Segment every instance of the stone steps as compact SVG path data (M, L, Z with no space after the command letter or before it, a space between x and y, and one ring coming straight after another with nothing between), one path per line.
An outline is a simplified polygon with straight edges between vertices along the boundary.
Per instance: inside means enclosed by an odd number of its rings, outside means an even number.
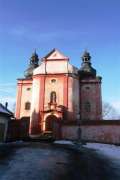
M30 139L33 141L54 141L53 133L50 131L47 131L43 132L40 134L32 136L30 136Z

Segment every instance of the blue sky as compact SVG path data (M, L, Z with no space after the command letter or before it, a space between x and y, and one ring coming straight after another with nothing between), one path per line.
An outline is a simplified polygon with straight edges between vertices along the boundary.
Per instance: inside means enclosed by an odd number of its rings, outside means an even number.
M81 58L84 49L88 49L91 53L93 66L97 69L98 75L103 76L102 91L103 100L112 104L119 109L120 103L120 82L119 78L120 70L120 10L120 1L118 0L54 0L8 0L0 0L0 98L1 102L9 101L10 107L15 102L16 90L16 79L22 77L24 71L27 67L31 55L35 48L40 58L48 53L51 49L56 48L60 49L64 54L70 57L70 62L79 68L81 64Z

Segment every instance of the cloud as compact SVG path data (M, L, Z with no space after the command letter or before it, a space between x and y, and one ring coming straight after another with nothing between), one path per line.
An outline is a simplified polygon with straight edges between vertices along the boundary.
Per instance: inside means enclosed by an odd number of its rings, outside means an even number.
M85 35L89 33L84 31L79 31L67 29L63 30L64 29L60 29L56 31L55 30L51 30L47 29L46 31L40 30L39 28L33 29L35 28L28 26L29 27L18 26L14 27L16 26L9 28L9 32L7 32L11 35L19 37L25 38L36 41L37 42L45 41L43 42L59 39L64 39L64 37L68 38L67 37L71 39L72 38L78 38L79 35Z
M16 86L16 84L14 83L1 83L0 86L0 94L3 93L10 93L8 94L15 92Z
M5 97L0 97L0 101L4 103L5 102L15 103L15 97L7 96Z
M8 102L8 109L13 110L15 104L16 92L16 84L14 83L1 83L0 86L0 104L1 102L4 106L5 102Z

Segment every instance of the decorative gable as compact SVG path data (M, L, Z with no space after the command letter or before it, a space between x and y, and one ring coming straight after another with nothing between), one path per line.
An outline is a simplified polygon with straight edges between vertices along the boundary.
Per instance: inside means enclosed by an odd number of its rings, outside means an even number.
M69 60L69 58L61 53L59 50L55 49L54 49L44 57L44 59L49 60Z

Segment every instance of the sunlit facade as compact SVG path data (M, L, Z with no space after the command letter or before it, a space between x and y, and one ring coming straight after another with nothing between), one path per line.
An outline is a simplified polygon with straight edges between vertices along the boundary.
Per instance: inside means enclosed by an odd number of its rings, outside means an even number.
M16 118L19 119L23 117L30 117L30 135L37 135L45 131L54 131L55 136L59 136L62 123L67 123L76 121L76 123L80 123L81 120L100 120L102 112L101 93L101 77L96 76L96 71L91 65L91 57L89 53L85 51L82 57L82 63L80 68L77 68L70 64L69 58L56 49L53 49L52 51L39 61L38 54L37 56L36 52L32 55L28 69L25 72L25 77L21 79L18 79L17 87L16 110Z

